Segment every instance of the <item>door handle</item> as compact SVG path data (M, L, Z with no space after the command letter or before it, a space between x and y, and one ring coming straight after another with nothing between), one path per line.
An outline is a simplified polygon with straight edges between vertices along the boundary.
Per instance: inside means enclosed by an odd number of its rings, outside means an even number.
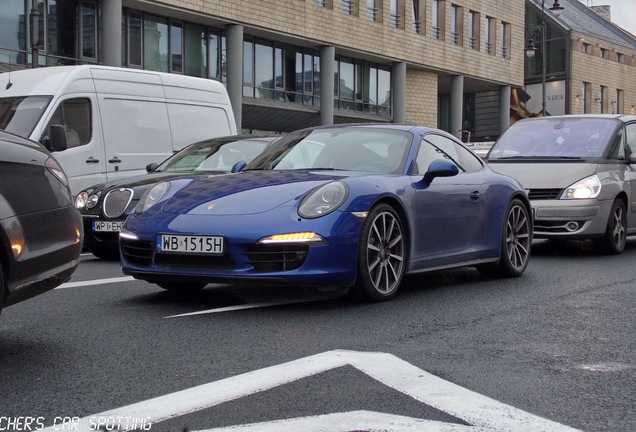
M91 156L92 157L89 157L86 161L86 163L99 163L99 159L95 159L95 158Z
M113 158L108 160L109 163L121 163L121 160L117 157L116 156Z
M480 199L480 192L477 190L475 190L470 193L470 198L475 201Z

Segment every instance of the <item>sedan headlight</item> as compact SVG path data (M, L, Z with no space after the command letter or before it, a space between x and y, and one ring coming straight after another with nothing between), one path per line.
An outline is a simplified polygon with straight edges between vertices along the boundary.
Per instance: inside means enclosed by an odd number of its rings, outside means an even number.
M562 199L591 199L596 198L599 196L601 189L601 183L599 179L596 175L592 175L577 182L566 188L561 198Z
M334 211L344 202L348 195L348 188L343 182L331 182L315 190L306 196L301 203L298 210L298 214L304 218L317 218L328 214Z
M97 204L99 200L99 194L93 194L89 196L87 201L86 202L86 207L87 209L91 209L95 207Z
M75 202L75 206L77 209L81 209L85 208L88 198L88 193L84 191L79 193L76 197Z
M170 188L170 184L167 182L162 182L153 186L144 193L140 200L135 209L135 214L142 214L157 203L167 193Z

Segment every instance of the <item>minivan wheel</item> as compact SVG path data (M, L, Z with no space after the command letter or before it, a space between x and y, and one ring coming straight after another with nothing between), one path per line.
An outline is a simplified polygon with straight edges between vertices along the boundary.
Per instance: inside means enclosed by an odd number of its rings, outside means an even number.
M601 239L597 241L597 247L603 252L610 255L615 255L620 254L624 251L626 243L626 227L627 223L626 218L626 211L624 202L619 197L613 202L606 228L605 234Z

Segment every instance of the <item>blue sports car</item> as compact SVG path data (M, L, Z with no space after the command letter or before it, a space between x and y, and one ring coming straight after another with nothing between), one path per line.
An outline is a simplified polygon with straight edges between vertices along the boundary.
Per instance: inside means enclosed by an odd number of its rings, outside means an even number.
M452 136L434 128L394 124L371 125L360 124L310 128L288 134L247 165L230 174L176 179L159 183L148 190L127 219L120 233L120 251L124 273L174 291L197 290L212 282L268 282L321 287L351 287L353 293L365 301L390 300L396 293L405 274L462 266L473 266L486 275L521 276L528 265L532 235L531 207L523 188L516 180L494 172L478 157Z

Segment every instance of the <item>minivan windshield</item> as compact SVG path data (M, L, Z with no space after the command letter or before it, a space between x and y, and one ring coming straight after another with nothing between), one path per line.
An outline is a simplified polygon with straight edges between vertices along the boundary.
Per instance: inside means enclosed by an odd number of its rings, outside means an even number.
M0 98L0 129L24 137L29 138L38 122L51 100L53 96L19 96L17 97L10 97Z
M612 141L619 124L617 120L609 118L592 118L574 117L570 118L556 117L546 117L544 118L520 121L511 126L500 138L495 144L488 155L488 160L522 158L597 158L602 157L604 152Z

